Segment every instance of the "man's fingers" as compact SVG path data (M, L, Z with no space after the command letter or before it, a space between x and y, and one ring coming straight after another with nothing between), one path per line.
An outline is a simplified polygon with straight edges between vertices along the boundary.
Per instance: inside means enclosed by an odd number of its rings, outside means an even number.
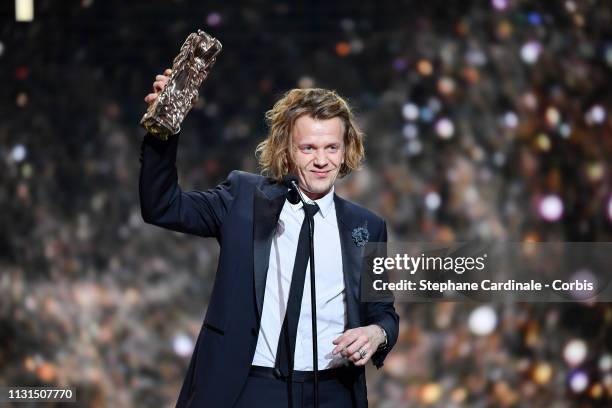
M157 77L156 75L156 82L158 82L162 84L163 85L162 88L166 86L168 83L170 78L167 76L162 75L158 75Z
M370 359L372 355L372 353L370 349L365 349L366 353L363 358L361 356L358 352L358 359L353 361L356 366L362 366L366 364Z
M156 93L149 93L146 97L145 95L144 101L148 104L152 103L158 96L158 94Z
M364 364L368 361L371 356L371 346L368 342L367 344L362 345L357 351L351 354L350 355L349 359L355 363L357 366L358 362L360 366Z
M368 338L365 336L360 336L348 347L347 348L346 353L347 351L347 356L351 356L353 354L357 352L363 347L367 347L368 343Z
M354 352L356 353L351 354L350 359L352 361L355 363L357 363L362 358L360 353L358 352Z
M340 353L354 341L356 337L351 331L347 331L341 336L333 341L333 343L337 345L336 346L332 352L335 354Z
M150 103L154 101L157 97L160 92L164 89L168 82L170 78L169 77L173 71L170 69L166 69L162 75L156 75L155 80L153 83L152 89L153 93L148 94L144 99L146 103Z
M166 84L162 81L155 81L153 85L153 88L155 92L160 92L162 91Z
M332 352L335 354L341 353L341 355L349 359L357 366L361 366L365 365L372 355L371 349L372 345L371 341L367 334L367 331L358 328L348 330L340 336L332 341L336 346Z

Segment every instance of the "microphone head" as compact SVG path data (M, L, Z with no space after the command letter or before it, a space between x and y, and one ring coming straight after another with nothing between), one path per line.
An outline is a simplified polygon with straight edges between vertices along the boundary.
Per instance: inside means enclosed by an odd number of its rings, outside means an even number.
M288 190L287 199L291 204L298 204L300 201L300 199L298 191L294 188Z
M293 174L286 174L282 180L282 184L288 188L289 190L288 194L287 199L291 204L297 204L300 200L299 193L295 187L298 183L299 180L297 176Z
M294 186L293 183L298 184L299 179L296 175L289 173L282 178L282 184L288 188L293 190Z

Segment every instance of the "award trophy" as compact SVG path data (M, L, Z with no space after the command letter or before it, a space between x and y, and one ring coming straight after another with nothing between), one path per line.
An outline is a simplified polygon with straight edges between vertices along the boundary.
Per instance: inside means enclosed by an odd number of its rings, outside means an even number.
M208 75L222 47L221 43L215 38L201 30L196 33L192 33L188 36L174 60L170 77L166 85L157 98L148 108L140 123L150 134L162 140L167 140L170 135L177 134L180 130L180 126L185 117L194 105L197 99L199 88Z

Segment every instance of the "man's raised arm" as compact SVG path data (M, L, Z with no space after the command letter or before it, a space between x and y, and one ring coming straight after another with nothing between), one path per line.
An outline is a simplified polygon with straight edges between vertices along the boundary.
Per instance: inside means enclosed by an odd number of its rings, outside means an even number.
M176 231L207 237L218 237L221 226L225 217L229 211L234 200L235 195L238 190L238 172L232 172L225 182L213 189L202 191L183 192L178 183L178 177L176 167L176 160L179 135L175 135L164 141L158 139L148 133L142 141L140 158L141 166L139 182L140 201L142 217L145 222ZM153 87L153 93L148 94L145 98L145 102L152 103L167 83L170 70L166 70L163 75L157 75Z

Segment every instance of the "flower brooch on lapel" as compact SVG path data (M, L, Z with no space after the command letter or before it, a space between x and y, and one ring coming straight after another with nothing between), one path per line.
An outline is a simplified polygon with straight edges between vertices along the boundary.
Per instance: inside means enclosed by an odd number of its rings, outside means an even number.
M369 239L369 232L367 228L368 227L356 227L352 232L353 243L354 242L356 246L361 247L365 246Z

